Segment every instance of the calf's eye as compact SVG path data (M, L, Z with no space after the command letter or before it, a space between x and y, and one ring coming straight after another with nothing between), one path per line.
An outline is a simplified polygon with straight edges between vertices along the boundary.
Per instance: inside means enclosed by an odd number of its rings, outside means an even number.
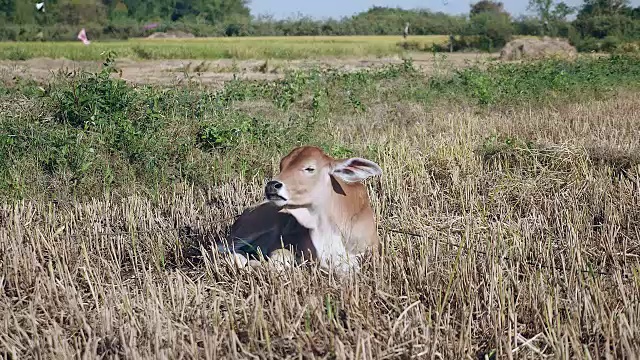
M308 167L304 169L306 172L313 173L315 170L316 169L312 167Z

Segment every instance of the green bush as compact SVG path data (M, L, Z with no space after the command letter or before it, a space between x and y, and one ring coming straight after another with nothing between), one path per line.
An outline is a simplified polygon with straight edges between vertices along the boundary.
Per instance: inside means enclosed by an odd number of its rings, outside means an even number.
M625 53L625 52L634 53L635 46L633 41L629 41L613 36L608 36L602 39L599 39L591 37L576 40L573 44L580 52L599 52L616 53L620 52Z
M611 36L624 39L636 38L640 37L640 21L634 19L628 16L621 14L612 14L610 15L598 15L586 17L581 17L576 20L574 25L583 38L591 37L601 39Z
M606 52L614 52L623 42L621 39L615 36L608 36L601 40L600 50Z
M268 147L280 149L286 144L291 143L301 144L309 141L309 134L308 130L314 127L314 120L310 118L283 120L277 122L250 116L246 114L235 112L228 113L223 112L218 115L224 118L217 117L205 122L201 123L198 135L198 143L202 149L209 151L216 150L224 151L236 148L242 144L262 144Z
M126 84L123 80L110 78L110 74L113 70L111 58L107 60L98 74L81 73L77 76L54 87L49 95L55 119L62 124L91 133L99 135L100 140L110 153L119 152L130 162L138 166L140 171L147 171L155 167L153 158L159 155L156 148L162 140L158 132L163 126L163 117L156 111L158 96L153 89L137 90Z
M607 58L589 59L580 59L574 62L559 60L552 60L540 61L522 64L505 64L491 65L486 71L473 67L457 71L449 86L453 87L465 92L470 98L483 105L498 104L505 104L520 101L542 102L547 101L550 95L557 96L600 96L615 86L625 85L640 84L640 63L635 56L613 55Z
M497 13L483 12L471 17L470 25L465 35L477 35L476 39L472 44L473 47L487 51L494 51L503 47L513 37L513 27L509 19L508 15L501 13Z
M423 107L441 101L505 107L529 103L534 106L555 101L581 100L603 96L620 86L637 86L640 82L640 63L633 55L615 56L574 61L549 60L520 64L494 64L485 69L474 67L458 71L451 76L428 76L416 70L410 61L380 69L350 72L310 70L294 72L277 81L236 80L229 82L219 91L190 86L178 88L134 87L110 76L114 70L109 60L98 73L82 73L60 78L42 90L29 81L0 85L0 101L7 110L0 114L0 197L12 199L46 194L50 196L82 196L110 190L125 194L135 189L154 191L181 182L205 186L241 176L252 178L265 175L271 170L270 161L291 147L302 144L314 144L340 154L349 154L353 145L339 143L328 122L335 117L347 119L378 104L409 102ZM21 100L20 108L10 109L16 98Z
M23 48L20 47L16 47L9 50L8 49L7 59L13 61L18 61L27 60L31 58L32 58L32 56L29 52L29 51Z

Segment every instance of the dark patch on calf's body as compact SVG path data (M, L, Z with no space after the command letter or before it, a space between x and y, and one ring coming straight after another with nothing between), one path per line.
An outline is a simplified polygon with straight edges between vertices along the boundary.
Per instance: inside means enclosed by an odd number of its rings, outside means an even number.
M259 253L268 258L271 252L278 249L293 247L293 252L299 256L303 253L307 256L310 251L312 256L316 255L310 239L310 232L297 221L293 215L279 212L280 208L269 201L256 207L246 209L238 219L233 224L227 240L232 250L247 255L251 258L259 258ZM225 244L219 244L219 251L226 252Z

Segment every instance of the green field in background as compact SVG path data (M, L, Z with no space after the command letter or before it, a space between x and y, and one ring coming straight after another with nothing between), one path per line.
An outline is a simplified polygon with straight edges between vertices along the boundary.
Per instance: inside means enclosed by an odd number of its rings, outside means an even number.
M86 46L79 42L0 42L0 59L11 60L25 60L38 57L55 58L64 58L72 60L99 60L104 58L103 53L110 50L115 51L118 58L148 59L300 59L322 57L390 56L399 54L404 50L397 44L405 40L399 36L306 36L302 37L248 37L173 39L136 39L124 41L93 41L90 45ZM442 43L447 41L448 37L444 35L433 35L431 36L411 36L409 41L428 46L434 43Z

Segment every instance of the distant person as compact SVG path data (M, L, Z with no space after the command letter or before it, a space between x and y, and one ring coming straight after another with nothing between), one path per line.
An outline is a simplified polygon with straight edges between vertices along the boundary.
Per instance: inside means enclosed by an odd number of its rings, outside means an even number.
M409 33L409 24L408 21L405 25L403 33L403 38L406 39Z

